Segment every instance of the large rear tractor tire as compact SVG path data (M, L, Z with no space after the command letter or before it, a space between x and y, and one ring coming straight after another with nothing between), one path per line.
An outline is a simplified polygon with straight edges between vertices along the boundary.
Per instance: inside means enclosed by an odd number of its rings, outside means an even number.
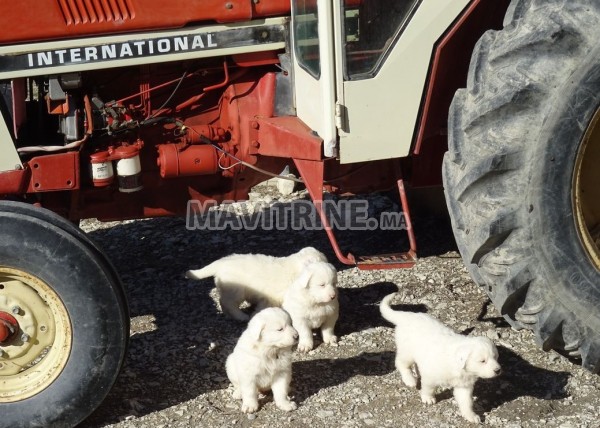
M444 186L456 240L463 258L473 278L490 296L494 304L514 327L532 329L544 350L554 349L582 360L583 366L597 374L600 369L600 5L596 0L513 0L507 12L503 30L486 32L474 49L466 88L456 92L449 116L449 150L444 159Z
M129 320L125 296L117 275L100 250L79 230L49 211L17 203L0 202L0 327L0 427L73 427L90 414L103 400L114 383L124 360L129 332Z

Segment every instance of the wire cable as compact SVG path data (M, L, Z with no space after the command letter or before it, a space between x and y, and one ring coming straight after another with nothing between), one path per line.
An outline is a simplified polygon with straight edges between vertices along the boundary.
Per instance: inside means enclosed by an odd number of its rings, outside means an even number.
M168 98L167 99L156 111L156 113L152 115L143 121L142 123L155 118L157 113L161 111L172 99L178 90L188 73L189 72L185 71L179 80L179 81Z
M201 141L212 146L223 154L228 156L235 160L239 163L249 168L257 171L263 174L273 177L296 182L304 184L304 180L300 179L278 175L265 170L248 163L240 159L234 155L228 152L223 149L206 137L190 127L185 127L186 129L190 129L198 135Z

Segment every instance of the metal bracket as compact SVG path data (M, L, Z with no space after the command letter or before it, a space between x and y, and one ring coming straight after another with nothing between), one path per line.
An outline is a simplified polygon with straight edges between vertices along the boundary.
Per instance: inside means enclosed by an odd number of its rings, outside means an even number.
M340 262L349 265L355 265L362 270L366 270L400 268L405 268L412 267L416 262L416 243L403 181L402 179L398 179L398 187L410 245L410 249L408 252L371 256L362 256L356 257L350 253L345 255L340 248L323 206L324 161L315 161L300 159L294 159L295 164L305 184L318 213L336 256Z

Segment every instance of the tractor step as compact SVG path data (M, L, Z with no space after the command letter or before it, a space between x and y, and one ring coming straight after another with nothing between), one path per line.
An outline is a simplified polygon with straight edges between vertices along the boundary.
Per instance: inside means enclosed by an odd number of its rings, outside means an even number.
M417 259L416 254L412 250L402 253L395 253L378 255L368 256L359 256L355 257L357 267L361 270L389 269L402 268L410 268L416 263Z
M359 269L366 270L404 268L410 268L415 264L417 259L416 248L416 241L412 224L403 180L400 178L397 183L409 241L410 247L409 251L402 253L398 253L370 256L359 256L357 257L350 253L344 254L340 248L338 243L323 207L324 162L301 159L294 159L297 168L304 181L304 182L318 213L336 256L340 262L349 265L356 265Z

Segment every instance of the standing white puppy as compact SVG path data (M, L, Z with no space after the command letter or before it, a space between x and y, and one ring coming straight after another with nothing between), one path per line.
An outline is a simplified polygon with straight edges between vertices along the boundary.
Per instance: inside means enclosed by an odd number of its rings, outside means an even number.
M395 336L397 351L395 363L404 383L410 387L417 387L417 379L411 369L415 365L421 380L421 400L427 404L435 404L434 392L436 387L452 388L462 416L470 422L479 423L481 418L473 411L473 388L477 378L492 378L499 374L501 369L497 361L498 353L494 344L487 338L460 335L427 314L395 311L389 305L395 294L390 294L381 301L380 310L383 317L395 325Z
M241 410L246 413L252 413L257 411L259 406L258 401L259 392L271 389L276 406L285 411L295 410L297 406L295 402L289 400L288 396L292 373L292 347L298 339L298 332L292 327L290 316L280 308L267 308L257 313L250 321L247 328L240 337L233 351L226 360L226 369L227 375L234 387L233 398L242 400Z
M339 316L339 306L337 288L337 271L333 265L323 262L312 262L307 264L298 278L290 286L284 294L282 306L291 316L293 324L300 336L298 347L299 352L308 352L314 347L312 330L320 327L324 343L333 344L337 343L337 337L334 333L334 328Z
M203 279L213 276L219 295L220 304L224 313L239 321L246 321L251 317L240 309L240 305L245 301L256 305L256 311L272 306L281 306L285 292L290 285L294 282L308 263L315 261L325 262L326 258L324 254L312 247L307 247L287 257L276 257L260 254L233 254L219 259L199 270L190 270L186 272L186 277L196 279Z

